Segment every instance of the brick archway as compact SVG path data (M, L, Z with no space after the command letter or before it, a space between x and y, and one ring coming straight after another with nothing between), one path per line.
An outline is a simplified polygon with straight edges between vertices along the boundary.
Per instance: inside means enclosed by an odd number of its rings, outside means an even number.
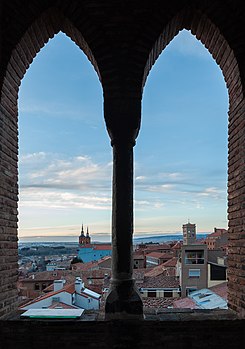
M244 187L245 183L244 178L244 149L245 145L244 134L245 127L244 114L245 103L243 82L238 63L234 52L218 28L209 19L206 15L199 11L189 9L185 9L178 14L167 24L155 43L149 55L145 68L143 78L143 87L151 69L159 56L175 36L183 29L191 30L193 35L204 44L222 71L228 91L229 97L229 109L228 113L229 119L228 134L229 132L228 176L228 209L229 231L228 281L228 303L230 308L236 311L243 319L245 312L244 300L242 295L244 282L243 277L244 273L243 268L243 264L245 252L244 247L244 222L243 205Z
M94 57L88 45L81 34L67 18L56 8L52 8L45 12L30 26L12 52L11 57L8 63L3 80L0 99L1 125L0 133L1 141L1 164L0 179L1 183L0 187L1 205L1 233L0 246L2 251L0 257L1 264L0 269L5 274L1 280L0 289L1 298L6 300L0 311L0 317L5 315L16 309L17 299L17 282L18 258L17 231L18 213L17 209L18 195L18 95L19 87L26 71L36 55L47 42L56 34L60 31L64 32L68 36L78 45L87 56L96 71L100 80L100 73Z
M244 6L240 3L228 1L222 2L215 0L199 1L189 0L168 2L164 1L146 1L116 2L112 0L104 1L77 1L55 0L43 1L34 0L22 2L18 1L13 2L1 1L0 6L0 39L1 43L0 70L1 101L0 108L0 201L1 205L0 220L0 270L1 274L0 291L0 319L16 308L17 300L17 239L18 161L17 107L18 89L25 72L35 55L54 34L61 30L77 43L89 58L103 83L104 103L104 116L114 150L115 179L113 185L115 191L113 200L115 204L113 216L115 220L112 226L114 230L115 264L115 280L125 285L127 291L133 291L132 265L130 261L133 227L133 147L140 128L141 104L142 89L149 71L163 49L182 28L190 29L207 47L222 70L228 87L230 103L229 116L229 203L229 230L230 242L229 267L229 298L230 308L235 310L241 317L245 317L244 288L244 251L245 211L244 207L245 185L245 139L244 135L245 123L244 79L245 75L244 61L245 53L245 44L243 34ZM121 292L125 288L115 283L115 289L120 291L125 299L124 306L122 300L113 296L117 301L111 310L119 309L119 317L129 310L133 315L141 313L141 305L138 297L132 297L131 306L128 302L129 292ZM57 7L42 12L51 6ZM126 167L126 176L121 175ZM204 11L194 7L199 5ZM121 279L116 277L121 273Z

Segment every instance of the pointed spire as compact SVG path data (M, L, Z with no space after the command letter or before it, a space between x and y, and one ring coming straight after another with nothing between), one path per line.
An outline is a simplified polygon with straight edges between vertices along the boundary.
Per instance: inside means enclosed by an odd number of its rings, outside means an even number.
M84 230L83 225L82 223L81 236L84 236Z
M89 231L87 226L87 231L86 236L89 237Z

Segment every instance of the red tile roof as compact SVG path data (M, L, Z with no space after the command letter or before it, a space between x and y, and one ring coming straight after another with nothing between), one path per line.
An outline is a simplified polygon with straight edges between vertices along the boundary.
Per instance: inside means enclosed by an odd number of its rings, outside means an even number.
M214 238L219 237L227 233L228 233L226 229L217 229L216 231L208 235L207 234L207 238Z
M72 267L73 270L84 271L93 269L98 268L98 262L96 261L90 261L92 262L80 263L81 262L73 264Z
M163 264L161 264L157 266L146 272L145 275L146 276L152 277L157 276L161 274L163 274Z
M181 249L182 245L183 244L179 241L171 248L174 249Z
M159 259L160 258L164 258L165 254L164 254L160 252L151 252L147 254L146 257L146 258L151 257Z
M154 252L150 252L152 253L148 253L146 256L146 260L149 257L151 257L159 259L172 259L173 257L173 255L169 253Z
M179 278L175 276L166 276L162 274L159 275L154 277L151 277L145 276L144 281L143 283L139 285L141 288L179 288Z
M72 269L75 270L81 271L94 270L99 269L99 266L105 262L111 260L111 256L105 256L97 261L93 261L84 263L77 263L72 265Z
M71 272L68 270L56 270L54 271L49 271L39 272L33 273L27 278L22 279L22 281L26 282L45 281L52 281L61 279L65 277L67 277L67 275L71 275Z
M199 309L199 307L197 305L191 298L187 297L186 298L182 298L180 299L174 300L173 305L174 308L183 308L188 309L186 308L193 309Z
M227 290L228 290L227 286L227 282L224 282L220 284L215 286L210 287L209 289L224 299L227 300Z
M176 267L176 266L178 259L177 257L174 257L170 259L162 264L163 267Z
M58 307L58 308L69 309L78 309L78 307L66 304L62 302L53 302L48 308L50 309L54 309Z
M143 298L142 299L143 303L143 307L148 308L146 307L153 308L168 308L168 307L173 305L173 301L177 298L170 298L172 297L166 298L161 298L149 297L145 297Z
M93 245L94 250L110 250L112 249L111 244L97 244Z
M161 275L159 274L164 274L164 273L168 268L172 268L176 267L177 261L178 259L175 257L172 258L164 263L157 266L150 270L145 273L145 276L152 276L150 277ZM176 275L174 274L176 273L172 273L172 276Z
M105 256L103 257L99 260L97 261L98 265L108 260L111 260L112 257L110 256Z
M169 250L171 249L170 245L164 243L162 244L151 246L149 246L143 250L143 251L147 253L149 250L149 252L152 251L163 250L167 250L165 249Z
M133 259L136 260L143 260L146 258L141 254L135 253L137 254L134 253L133 255Z
M21 306L20 308L24 308L26 306L40 301L48 298L58 294L62 292L67 292L71 294L73 294L75 291L75 285L73 284L69 284L65 286L60 290L51 292L50 292L44 295L42 295L36 298Z

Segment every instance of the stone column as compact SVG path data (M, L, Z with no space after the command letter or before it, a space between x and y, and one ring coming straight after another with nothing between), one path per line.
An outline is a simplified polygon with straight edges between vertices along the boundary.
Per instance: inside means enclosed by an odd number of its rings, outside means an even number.
M139 292L132 277L133 273L132 242L133 232L133 149L138 131L138 127L132 127L133 118L128 118L134 110L138 111L138 108L129 108L133 100L125 101L123 105L121 100L109 103L109 105L105 103L105 113L108 130L112 140L113 154L113 186L112 219L112 277L109 294L107 296L105 309L106 315L106 319L119 319L132 318L143 319L143 307ZM118 113L114 115L115 107L115 102L118 107Z

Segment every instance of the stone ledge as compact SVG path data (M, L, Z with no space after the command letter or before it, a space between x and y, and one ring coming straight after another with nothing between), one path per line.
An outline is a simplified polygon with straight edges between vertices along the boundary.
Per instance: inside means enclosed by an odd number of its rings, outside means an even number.
M245 320L235 320L231 321L227 320L187 321L170 321L166 319L162 321L152 320L148 319L148 321L125 320L109 321L74 321L58 320L48 321L44 320L26 321L0 321L0 334L1 348L14 349L24 348L33 349L45 349L49 348L53 349L60 348L65 349L78 348L95 349L93 348L110 349L147 349L151 348L158 349L192 349L196 348L201 349L235 349L244 347L245 339Z
M203 320L210 321L238 320L237 315L231 310L216 309L212 310L207 309L171 308L145 308L144 311L144 321L205 321ZM105 320L105 315L104 311L94 311L90 310L85 312L82 318L78 320L70 320L68 321L79 322L93 321L98 322L108 322L111 320ZM20 313L15 312L6 319L6 321L33 322L34 320L26 319L20 319ZM44 319L46 320L36 320L34 321L40 321L53 322L56 320L49 319L51 320ZM127 320L130 321L137 321L135 320Z

